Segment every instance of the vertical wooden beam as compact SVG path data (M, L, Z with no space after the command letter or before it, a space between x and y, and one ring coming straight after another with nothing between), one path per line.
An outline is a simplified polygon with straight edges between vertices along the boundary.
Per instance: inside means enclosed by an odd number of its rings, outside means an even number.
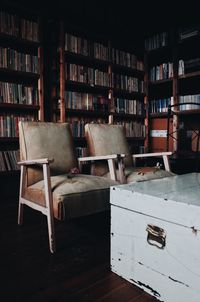
M179 100L179 96L178 77L178 51L177 38L177 34L174 29L171 33L172 37L172 49L173 67L173 93L172 91L173 97L173 104L178 104ZM173 143L173 152L176 152L178 149L178 133L179 123L179 119L177 115L173 115L172 117L173 121L173 138L174 136ZM178 107L174 107L173 111L176 111Z
M60 38L59 53L59 57L60 63L59 61L60 71L60 122L65 122L65 117L66 113L65 106L65 34L63 21L61 21L60 24Z
M38 52L39 70L38 89L39 103L40 109L38 114L38 118L40 121L44 121L44 68L43 49L43 37L42 33L43 31L43 27L41 24L41 20L42 19L38 18L39 26L39 41L40 45L38 48Z
M150 134L149 127L150 129L149 108L149 96L148 83L149 79L148 74L148 62L147 53L148 52L144 51L144 72L145 70L144 77L144 86L145 90L144 101L144 106L146 113L144 122L146 131L145 142L144 140L144 145L146 152L149 152L150 147L151 149L150 142Z

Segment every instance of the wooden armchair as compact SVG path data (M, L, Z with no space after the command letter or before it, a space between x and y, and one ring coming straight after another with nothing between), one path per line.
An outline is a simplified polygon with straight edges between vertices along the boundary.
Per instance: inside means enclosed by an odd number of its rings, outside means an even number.
M119 168L117 171L117 180L121 183L129 183L139 181L161 178L175 175L171 171L170 167L169 156L173 153L169 152L152 153L140 154L130 154L130 153L123 126L119 125L107 124L95 124L91 123L85 125L85 136L86 136L89 153L90 156L100 156L111 154L125 155L123 168L123 172ZM140 158L151 157L162 157L163 161L164 169L159 166L149 167L136 167L135 164L136 159L140 157ZM107 164L105 162L99 162L94 164L92 174L95 175L107 177L110 177ZM122 169L122 165L119 167Z
M54 224L54 218L61 220L100 212L109 209L109 190L110 186L119 183L114 180L96 176L80 174L78 167L78 160L76 157L70 127L68 123L61 123L29 122L19 122L20 156L22 160L18 163L21 167L21 173L19 203L18 216L18 224L22 225L23 219L23 212L24 204L43 213L47 218L49 241L49 246L52 253L56 251ZM108 160L112 175L114 167L114 160L119 159L115 155L99 157L102 159ZM88 156L87 160L91 160Z

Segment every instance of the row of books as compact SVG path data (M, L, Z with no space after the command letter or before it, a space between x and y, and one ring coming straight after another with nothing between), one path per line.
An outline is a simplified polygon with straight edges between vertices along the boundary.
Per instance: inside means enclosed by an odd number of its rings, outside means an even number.
M66 64L65 73L65 79L67 80L74 81L91 85L98 85L108 87L109 85L109 76L107 72L102 71L98 69L88 67L75 64Z
M145 39L145 48L148 52L149 51L163 47L167 46L168 44L168 36L167 32L161 32L163 33L158 33L152 36Z
M179 106L175 106L173 110L181 111L188 110L195 110L200 109L200 94L196 94L194 95L187 95L179 96ZM171 98L166 98L151 100L149 104L149 112L152 114L156 113L160 113L167 112L168 108L169 105L173 105L173 97L169 97Z
M194 27L182 29L179 30L179 38L181 41L187 39L191 38L192 37L198 36L200 34L200 30L199 26L195 26L197 27Z
M104 60L108 60L109 58L108 47L104 45L101 43L93 42L89 40L82 37L80 37L67 33L65 33L65 51L68 51L79 54L92 57L98 59Z
M87 84L92 86L96 85L100 86L109 87L110 85L109 73L103 71L85 66L74 64L66 64L65 75L66 80L68 80ZM138 79L138 78L122 74L120 74L112 73L111 78L111 87L116 89L125 90L129 92L137 92L144 93L144 81Z
M146 128L144 124L142 122L138 121L133 121L129 122L120 121L115 123L115 124L119 124L124 126L126 137L134 137L136 138L141 137L145 137L146 132Z
M83 147L77 147L75 148L78 159L80 157L84 157L88 156L87 148Z
M144 81L142 80L137 79L139 78L129 76L127 75L112 73L112 82L111 87L114 88L127 91L128 92L135 92L144 93Z
M144 106L143 102L142 102L138 100L133 100L120 98L116 98L114 101L115 105L115 112L118 113L130 114L141 115L144 113Z
M169 41L168 33L166 32L161 32L163 33L158 33L152 36L145 39L145 48L148 52L149 51L163 47L167 46L169 42L168 39ZM182 41L189 38L199 36L200 32L200 28L199 26L195 26L197 27L193 27L184 29L179 29L178 34L179 40Z
M179 59L178 70L178 75L182 75L186 74L190 72L193 72L198 70L199 72L200 68L200 58L192 58L194 59L187 60L185 61L181 59L180 61Z
M109 110L109 99L101 95L95 95L87 93L77 92L69 91L65 91L65 105L67 109L72 109L89 110L100 111L104 112L108 112Z
M87 93L69 91L65 91L65 101L66 109L90 110L94 111L107 112L112 111L111 100L101 95L95 95ZM114 112L119 113L131 114L142 115L144 112L144 108L143 103L139 100L133 99L115 98L114 101Z
M150 81L155 82L153 81L164 80L173 77L173 63L169 62L165 63L163 63L159 65L155 66L154 66L150 69L149 76Z
M10 35L19 38L33 41L38 42L39 40L39 27L38 22L36 22L32 20L25 19L16 15L8 13L2 10L0 12L0 33L2 33Z
M109 61L115 64L117 64L128 67L140 70L144 70L144 64L142 60L138 60L136 55L132 54L132 53L120 50L115 48L111 48L111 49L107 46L101 43L91 41L85 38L74 35L67 33L65 33L65 51L68 51L74 53L92 57L97 59Z
M0 137L9 137L7 138L14 137L18 137L19 135L18 125L19 121L24 121L28 120L33 121L35 120L33 115L28 115L24 116L22 115L16 115L10 114L12 115L6 115L6 114L0 116Z
M186 103L190 102L191 103L195 103L193 104L183 104L179 106L179 110L195 110L200 109L200 94L196 94L192 95L188 95L180 96L179 99L179 103Z
M145 126L142 122L138 121L124 122L126 121L117 121L119 122L115 122L115 124L119 124L124 126L126 135L128 137L145 137ZM91 119L87 118L72 117L68 117L67 120L68 123L70 123L70 125L73 137L77 138L80 137L84 137L85 133L85 132L84 128L87 123L91 123ZM92 119L92 123L105 123L105 120L101 118L95 118L97 119Z
M85 133L85 129L84 128L87 123L91 123L91 119L89 118L71 117L67 117L66 122L68 122L70 125L73 137L77 138L84 137ZM95 123L105 123L105 119L101 118L92 118L92 122Z
M168 106L172 104L173 104L173 97L168 97L170 98L155 99L150 101L149 106L149 113L152 114L159 113L163 113L168 111Z
M18 163L20 159L20 155L19 150L8 150L4 151L0 151L0 171L9 171L18 170L20 169Z
M39 65L38 58L37 56L19 52L17 50L10 48L6 48L0 47L0 68L4 68L14 70L28 72L39 74Z
M34 105L38 105L38 90L36 87L32 86L28 86L23 84L19 84L6 82L0 82L0 103L4 103L23 104Z
M114 62L112 63L120 65L135 69L143 71L144 69L144 64L142 60L138 60L136 55L135 55L131 53L116 49L117 48L112 48L111 51L111 62Z

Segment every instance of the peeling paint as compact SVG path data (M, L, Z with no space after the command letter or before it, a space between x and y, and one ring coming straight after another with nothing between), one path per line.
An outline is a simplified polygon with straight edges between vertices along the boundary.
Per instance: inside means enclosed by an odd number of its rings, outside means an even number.
M189 285L184 283L184 282L177 280L169 276L168 278L173 281L176 282L177 282L186 286L187 287L189 287Z
M190 228L192 229L192 231L196 236L197 234L197 228L196 230L194 226Z
M175 282L179 283L187 287L189 287L189 285L183 282L173 278L170 276L165 275L165 274L158 271L150 267L145 265L141 262L138 262L138 264L139 264L146 267L147 268L153 271L158 273L163 276L167 277L171 280Z
M144 287L150 290L154 296L159 297L161 296L158 292L148 285L145 284L139 281L136 281L132 279L129 279L136 284L137 284L142 287Z

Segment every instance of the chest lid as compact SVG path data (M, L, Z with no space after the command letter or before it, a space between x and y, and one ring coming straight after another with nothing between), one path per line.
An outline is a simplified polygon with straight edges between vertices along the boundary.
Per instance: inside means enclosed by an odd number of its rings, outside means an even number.
M179 175L148 181L139 182L135 183L111 187L111 194L110 203L116 206L145 215L154 217L166 221L182 225L188 227L200 230L200 173L187 173L189 174Z

